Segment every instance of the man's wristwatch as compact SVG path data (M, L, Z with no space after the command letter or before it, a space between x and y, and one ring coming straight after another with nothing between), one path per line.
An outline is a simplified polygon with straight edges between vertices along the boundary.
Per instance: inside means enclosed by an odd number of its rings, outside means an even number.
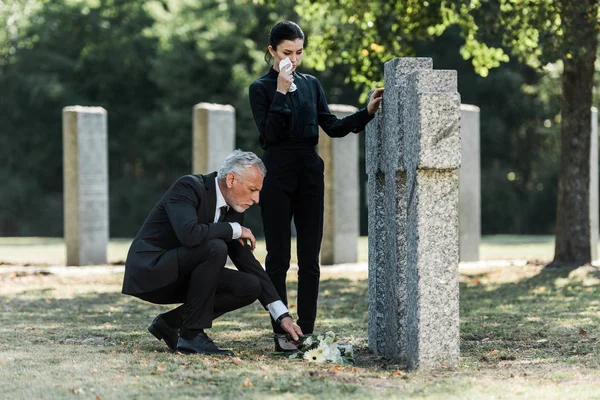
M281 325L282 320L287 317L292 317L290 313L288 312L286 312L282 314L277 318L276 322L280 324Z

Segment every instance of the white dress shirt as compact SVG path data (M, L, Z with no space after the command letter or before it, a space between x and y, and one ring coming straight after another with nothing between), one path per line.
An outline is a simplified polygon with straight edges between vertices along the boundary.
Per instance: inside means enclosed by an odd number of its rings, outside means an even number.
M219 220L221 212L220 208L227 205L227 210L229 210L229 206L226 202L219 186L218 182L218 178L215 178L215 185L218 189L216 192L216 205L215 214L213 222L215 223ZM231 226L233 231L233 235L232 239L237 239L241 236L242 230L240 224L236 222L228 222Z
M219 186L218 182L218 178L215 178L215 185L218 189L216 192L216 203L215 214L213 222L216 223L219 219L221 215L221 207L226 206L228 210L229 206L226 202ZM289 312L288 308L285 305L280 299L267 305L269 311L274 320L276 320L283 314ZM241 225L236 222L229 222L233 230L233 235L232 239L236 239L240 238L242 232Z

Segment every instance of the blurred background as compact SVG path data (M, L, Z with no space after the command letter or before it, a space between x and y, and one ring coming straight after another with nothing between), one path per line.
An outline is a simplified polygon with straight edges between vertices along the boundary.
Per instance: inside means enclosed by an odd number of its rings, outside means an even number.
M356 73L348 59L322 61L323 43L311 47L311 33L319 29L317 19L301 19L296 1L267 2L244 0L60 0L0 0L0 225L0 236L43 236L58 237L63 235L62 108L69 105L102 106L108 111L109 154L110 236L114 238L132 238L155 203L176 178L192 171L192 106L201 102L229 104L236 108L236 147L262 154L248 101L247 87L269 69L263 58L267 46L270 27L279 20L296 20L307 34L306 58L299 71L319 77L329 102L364 107L365 93L381 83L382 75L352 80ZM481 162L482 234L553 234L556 207L560 143L561 62L549 63L533 68L513 58L488 71L475 73L471 60L464 60L460 49L464 42L457 27L447 28L442 35L419 35L402 39L409 44L395 56L433 57L434 68L458 70L461 101L481 108ZM361 136L361 235L367 235L365 199L364 140ZM262 232L258 209L249 210L248 224L259 236ZM600 61L596 61L595 88L600 87ZM596 89L593 104L600 104Z

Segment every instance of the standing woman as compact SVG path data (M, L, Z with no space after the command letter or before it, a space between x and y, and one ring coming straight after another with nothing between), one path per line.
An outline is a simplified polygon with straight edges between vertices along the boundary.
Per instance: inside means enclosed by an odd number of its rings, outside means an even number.
M324 93L319 81L313 76L300 73L296 70L303 56L304 44L304 33L296 23L289 21L282 21L273 26L270 32L268 50L264 57L267 62L275 61L267 74L252 83L249 89L249 99L254 118L260 134L260 144L264 151L263 160L267 168L260 201L267 251L266 270L283 302L287 304L286 275L290 265L291 247L290 221L293 216L297 232L298 282L298 323L305 335L313 332L316 316L320 273L319 256L323 230L324 192L324 165L316 150L320 125L330 137L342 137L351 132L359 133L372 118L382 99L383 89L378 89L372 94L368 106L340 120L330 112ZM272 320L276 351L296 351L296 345L286 340L284 331L277 322ZM279 69L280 62L288 58L292 66Z

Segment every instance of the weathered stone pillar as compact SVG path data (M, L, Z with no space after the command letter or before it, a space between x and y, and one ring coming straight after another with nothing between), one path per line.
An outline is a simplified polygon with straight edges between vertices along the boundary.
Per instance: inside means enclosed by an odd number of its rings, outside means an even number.
M367 188L368 219L369 299L369 346L373 351L402 363L407 363L407 321L406 250L406 209L401 205L406 203L406 171L401 160L405 143L403 124L404 124L404 109L407 104L406 76L415 70L432 69L432 60L427 58L398 58L385 63L385 88L383 102L374 118L366 127L365 146L366 168L368 177Z
M595 261L598 257L598 253L597 249L599 232L599 193L598 160L598 110L596 107L592 107L591 118L591 131L590 174L590 203L589 207L590 211L590 229L591 259Z
M407 365L411 369L427 369L459 366L458 271L458 170L460 163L460 97L456 91L457 79L455 71L433 71L431 59L394 59L385 64L385 90L383 107L369 129L377 132L367 132L367 167L369 175L369 344L375 352Z
M480 112L479 107L463 104L461 108L461 142L462 146L461 157L461 166L459 174L459 224L460 240L459 245L460 261L479 261L479 249L481 238L481 200L480 177Z
M356 262L358 257L359 217L359 201L360 195L358 173L358 135L351 133L342 139L333 139L320 129L318 151L325 164L324 179L325 188L324 201L324 228L321 255L321 264L327 265ZM346 105L330 104L330 111L339 118L343 118L354 113L357 108Z
M74 106L63 108L63 163L64 223L64 234L66 246L67 266L95 264L105 264L107 260L107 247L109 235L107 129L107 114L105 109L98 107L87 107Z
M193 173L209 173L218 170L223 160L234 150L235 142L235 110L232 106L208 103L199 103L194 107L193 114Z

